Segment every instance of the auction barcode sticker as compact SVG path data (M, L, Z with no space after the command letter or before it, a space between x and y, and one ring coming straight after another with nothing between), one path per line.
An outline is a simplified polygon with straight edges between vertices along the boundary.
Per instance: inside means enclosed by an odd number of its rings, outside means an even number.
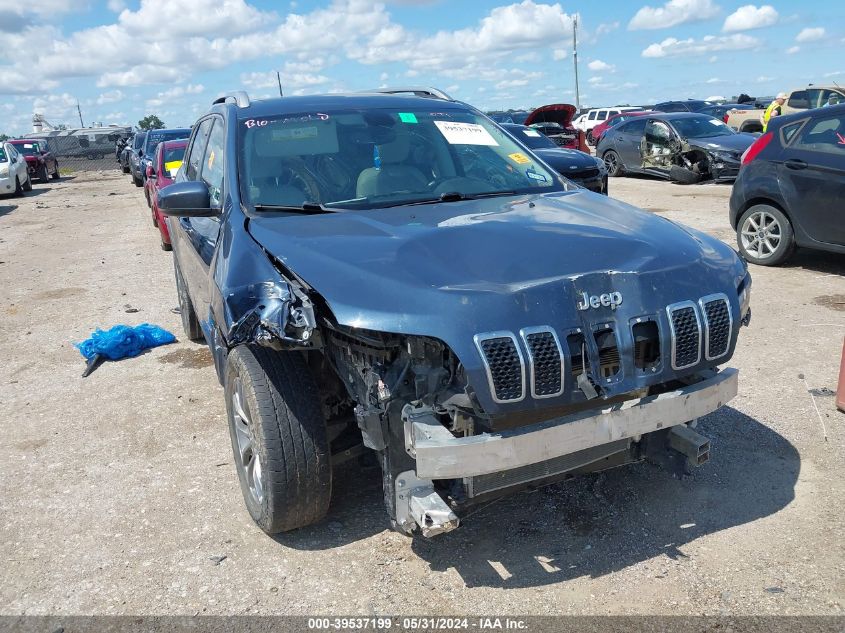
M498 146L497 142L487 130L486 128L479 124L445 121L434 121L434 123L449 143L455 145L473 145Z

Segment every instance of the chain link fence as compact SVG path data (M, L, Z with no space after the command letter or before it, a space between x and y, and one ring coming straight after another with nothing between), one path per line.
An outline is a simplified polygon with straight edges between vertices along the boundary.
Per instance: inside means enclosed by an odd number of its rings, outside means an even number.
M133 132L132 127L104 127L100 128L87 128L34 132L24 137L28 139L36 140L57 159L61 175L80 171L103 170L116 170L120 168L117 158L116 151L118 142L131 136Z

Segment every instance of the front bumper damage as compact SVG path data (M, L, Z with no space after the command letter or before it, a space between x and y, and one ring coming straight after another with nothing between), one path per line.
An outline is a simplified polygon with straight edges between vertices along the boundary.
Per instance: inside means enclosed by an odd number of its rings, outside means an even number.
M709 443L685 425L720 408L737 394L738 370L728 368L704 378L698 382L656 395L630 400L601 409L569 415L513 430L457 438L437 420L431 409L407 405L403 411L405 450L416 461L416 470L404 473L397 481L396 497L397 521L406 529L418 525L425 535L438 534L456 528L459 520L452 507L436 492L434 481L446 479L463 479L471 496L474 482L484 482L485 490L497 489L496 479L511 486L567 472L627 449L645 435L679 427L670 432L669 445L688 459L694 467L709 458Z

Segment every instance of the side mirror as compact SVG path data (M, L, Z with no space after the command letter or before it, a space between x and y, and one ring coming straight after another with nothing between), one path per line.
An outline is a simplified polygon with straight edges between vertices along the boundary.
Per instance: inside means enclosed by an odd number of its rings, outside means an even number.
M148 165L146 169L146 177L149 178L155 178L156 176L155 170L152 165Z
M172 184L160 190L157 195L158 206L164 215L175 217L209 217L219 215L219 210L211 208L209 189L203 182L185 181Z

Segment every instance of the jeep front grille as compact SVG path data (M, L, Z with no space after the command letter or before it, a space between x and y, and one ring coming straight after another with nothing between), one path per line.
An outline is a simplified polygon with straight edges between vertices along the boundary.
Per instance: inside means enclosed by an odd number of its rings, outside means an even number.
M727 297L722 294L705 296L699 300L705 323L705 359L712 360L724 356L729 348L732 326L732 318Z
M672 344L672 367L676 370L683 369L697 364L701 357L701 329L699 317L694 303L687 301L668 306L667 311L670 323Z
M525 396L525 364L518 343L511 332L495 332L491 333L475 335L475 342L483 358L493 397L496 402L514 402L522 400Z
M548 326L521 329L520 333L528 352L530 383L532 397L540 399L558 396L564 392L564 373L565 361L558 337L552 328Z

